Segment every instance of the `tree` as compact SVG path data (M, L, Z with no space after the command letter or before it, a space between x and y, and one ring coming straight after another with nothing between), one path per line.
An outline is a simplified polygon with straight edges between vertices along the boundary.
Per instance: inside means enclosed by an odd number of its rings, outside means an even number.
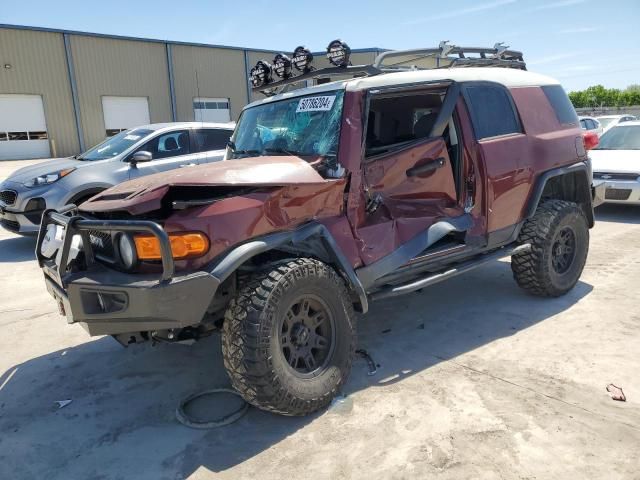
M640 105L640 84L634 84L629 86L624 90L616 89L612 88L608 89L601 85L595 85L581 91L570 92L569 97L575 108L618 107Z

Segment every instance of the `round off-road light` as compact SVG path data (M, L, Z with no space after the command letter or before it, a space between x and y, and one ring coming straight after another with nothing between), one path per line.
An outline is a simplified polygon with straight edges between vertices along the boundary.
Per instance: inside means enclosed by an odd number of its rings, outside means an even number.
M311 64L313 60L313 55L308 49L303 46L298 46L293 53L292 63L296 70L300 71L305 73L311 70Z
M340 40L334 40L328 45L327 50L327 57L331 64L338 67L345 67L349 64L349 60L351 51L350 47L344 42Z
M125 234L121 234L118 239L118 245L120 257L123 265L126 269L130 269L134 267L137 261L136 248L135 244L133 240L129 235Z
M260 87L267 84L271 82L272 78L272 68L270 64L263 60L259 60L256 64L250 71L250 80L253 87Z
M291 60L287 55L279 53L274 57L273 64L273 70L278 77L285 79L291 76Z

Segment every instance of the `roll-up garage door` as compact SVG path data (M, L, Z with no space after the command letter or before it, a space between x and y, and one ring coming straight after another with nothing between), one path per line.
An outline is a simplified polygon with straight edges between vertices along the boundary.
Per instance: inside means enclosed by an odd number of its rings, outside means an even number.
M195 121L225 123L230 121L230 117L229 98L210 98L196 97L193 103Z
M49 157L50 149L42 97L38 95L26 95L0 94L0 160L31 159Z
M106 136L112 136L123 130L150 123L148 100L146 97L127 97L103 96L102 101Z

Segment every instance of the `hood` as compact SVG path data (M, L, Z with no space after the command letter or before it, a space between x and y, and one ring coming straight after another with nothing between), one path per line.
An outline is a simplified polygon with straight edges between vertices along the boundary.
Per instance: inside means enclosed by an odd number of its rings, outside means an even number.
M596 150L589 150L589 155L592 161L593 172L622 173L636 173L640 174L640 150Z
M83 168L103 162L101 161L80 161L70 157L64 158L57 158L43 161L17 170L10 175L7 179L7 181L19 183L23 184L36 177L69 168Z
M322 184L328 182L317 171L301 158L293 156L265 156L231 160L225 160L206 165L163 172L128 181L106 190L83 204L81 210L92 212L123 210L133 214L140 214L159 209L163 198L172 187L272 187L294 185Z

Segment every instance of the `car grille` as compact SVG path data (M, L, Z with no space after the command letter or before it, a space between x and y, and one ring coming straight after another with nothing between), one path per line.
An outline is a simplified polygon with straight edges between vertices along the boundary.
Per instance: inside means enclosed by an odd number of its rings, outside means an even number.
M17 193L15 191L9 190L2 190L4 191L0 191L0 201L2 201L5 205L9 206L14 205L15 202L17 197Z
M617 180L630 180L632 181L637 180L640 174L636 173L618 173L598 172L594 172L594 179Z
M97 231L92 230L88 232L91 245L95 255L100 258L107 261L112 262L115 260L115 252L113 244L111 232Z
M0 225L6 229L13 232L18 232L20 227L19 223L18 222L5 219L1 219L0 221Z
M605 199L614 200L627 200L629 197L632 191L631 189L614 189L613 188L605 190Z

